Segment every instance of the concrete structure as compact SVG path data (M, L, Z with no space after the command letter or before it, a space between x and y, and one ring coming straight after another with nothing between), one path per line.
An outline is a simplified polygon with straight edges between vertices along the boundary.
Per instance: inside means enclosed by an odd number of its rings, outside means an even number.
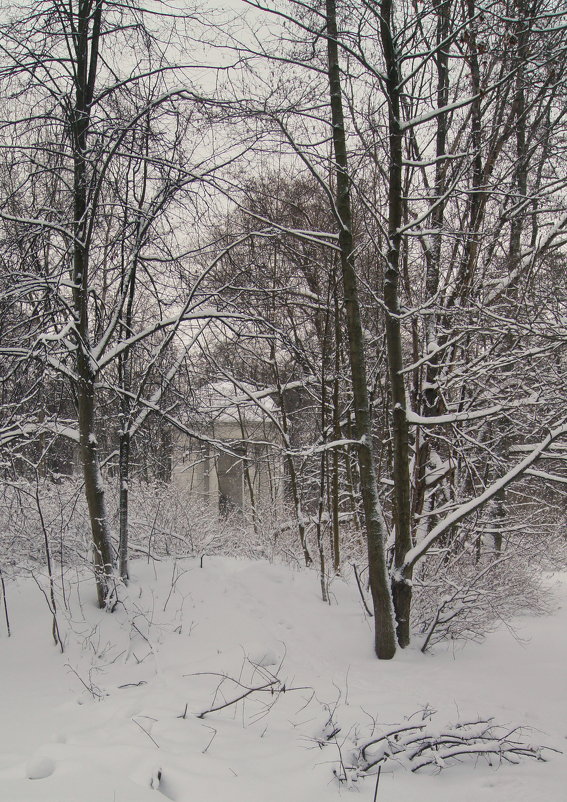
M197 438L178 433L174 440L172 478L177 486L217 507L221 516L239 510L245 513L264 508L269 505L272 509L282 502L283 464L280 452L278 427L270 417L278 412L270 396L253 401L247 393L253 394L255 389L248 386L236 386L231 382L219 382L207 385L199 391L195 416Z

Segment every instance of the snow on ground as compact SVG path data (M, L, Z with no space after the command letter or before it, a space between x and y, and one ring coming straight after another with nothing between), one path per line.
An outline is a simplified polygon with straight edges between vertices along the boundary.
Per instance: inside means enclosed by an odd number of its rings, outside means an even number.
M0 620L0 802L156 802L161 798L182 802L326 802L335 799L374 800L375 778L363 778L347 786L334 779L342 758L348 763L354 740L369 737L373 726L402 723L422 709L438 711L433 721L453 721L493 715L499 724L532 726L528 740L566 750L567 577L554 578L554 613L545 617L522 617L515 620L516 639L504 628L479 645L458 646L423 656L416 647L385 663L373 657L371 627L361 608L357 591L339 578L331 584L332 605L320 602L316 574L265 563L215 557L193 560L133 563L133 578L122 606L111 616L96 609L91 578L76 579L68 586L69 613L59 615L66 646L63 655L52 645L50 614L36 583L25 580L7 586L12 638ZM439 772L412 773L400 765L381 772L377 802L561 802L567 799L567 758L550 752L548 761L523 760L519 766L473 759ZM277 675L286 685L286 693L255 692L236 704L198 719L200 713L244 693L248 687L268 684ZM222 681L225 674L241 683Z

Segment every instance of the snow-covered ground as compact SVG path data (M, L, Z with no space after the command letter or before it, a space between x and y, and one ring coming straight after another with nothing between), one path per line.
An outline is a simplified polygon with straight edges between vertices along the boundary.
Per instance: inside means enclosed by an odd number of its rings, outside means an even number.
M411 648L387 663L373 657L371 626L363 613L357 591L339 578L331 585L332 605L320 602L316 574L280 566L215 557L196 560L133 563L133 579L123 604L112 616L96 610L91 579L71 582L68 592L69 613L62 611L58 618L65 642L64 655L52 645L50 615L44 598L31 578L6 587L13 637L9 638L0 619L0 802L142 802L164 798L183 802L324 802L340 798L375 799L375 777L340 784L332 773L351 761L354 747L381 727L431 719L431 726L491 716L502 726L529 726L523 741L567 750L567 577L552 577L553 613L544 617L520 617L514 622L516 638L504 627L480 645L442 649L425 656ZM381 772L377 802L560 802L567 799L567 757L549 751L547 762L525 759L518 765L478 757L440 770L414 773L393 761ZM199 718L199 714L245 693L250 688L275 683L277 677L286 690L279 684L251 693L238 703Z

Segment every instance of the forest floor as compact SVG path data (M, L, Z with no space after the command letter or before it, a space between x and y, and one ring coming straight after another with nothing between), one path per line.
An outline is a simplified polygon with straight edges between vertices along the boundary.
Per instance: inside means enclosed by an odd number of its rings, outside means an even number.
M513 633L504 625L480 644L451 644L424 656L415 645L388 662L377 662L372 651L372 624L363 612L357 590L340 578L332 581L330 605L320 602L316 574L261 562L205 556L203 568L198 560L134 562L128 592L113 615L96 610L91 578L67 574L66 610L61 599L58 619L65 653L53 646L50 615L44 596L32 578L6 585L12 637L0 617L0 802L157 802L162 796L175 802L324 802L335 799L386 802L561 802L567 798L567 575L550 576L551 614L517 617ZM472 721L489 716L505 728L526 727L511 738L560 750L541 753L547 760L522 759L516 766L497 756L464 755L459 762L413 772L404 758L388 760L379 778L361 776L351 768L362 743L394 725L422 724L440 733L448 722ZM261 686L267 686L216 712L205 712Z

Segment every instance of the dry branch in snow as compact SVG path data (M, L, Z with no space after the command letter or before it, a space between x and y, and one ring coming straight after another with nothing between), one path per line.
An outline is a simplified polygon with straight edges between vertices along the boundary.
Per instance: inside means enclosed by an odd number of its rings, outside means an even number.
M393 763L414 772L430 766L439 771L469 758L477 759L483 756L490 766L496 761L517 764L523 757L546 761L545 753L560 751L547 746L536 745L525 740L530 733L529 727L509 727L496 724L493 718L480 718L476 720L460 722L439 727L428 721L395 725L357 746L352 752L350 765L342 764L342 771L336 771L335 775L342 781L354 781L357 777L373 774L382 766Z

